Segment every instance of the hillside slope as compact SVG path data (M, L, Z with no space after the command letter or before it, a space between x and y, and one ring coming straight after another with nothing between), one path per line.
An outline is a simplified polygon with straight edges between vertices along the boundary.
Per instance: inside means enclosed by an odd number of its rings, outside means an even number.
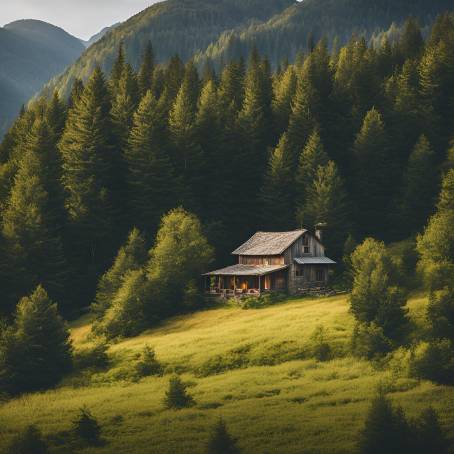
M33 20L22 20L11 23L0 29L0 138L5 131L10 122L16 117L22 104L26 103L30 97L38 91L50 78L63 71L65 67L76 60L85 49L80 41L60 28L44 22Z
M253 24L245 30L235 30L223 34L218 41L212 44L203 52L198 53L195 61L204 61L207 57L217 62L232 55L247 55L252 46L256 46L259 50L269 57L275 65L281 62L286 58L293 59L299 50L306 51L309 34L316 41L325 36L331 44L336 37L341 45L345 44L354 33L369 38L374 34L388 30L393 23L402 24L409 15L417 17L422 26L430 25L438 14L454 9L453 1L447 0L435 0L428 2L424 0L377 0L373 1L357 0L305 0L294 5L262 24Z
M208 0L169 0L153 5L110 31L86 51L83 56L62 75L49 83L46 92L52 92L55 87L63 94L67 94L75 78L86 78L97 64L104 70L109 71L120 43L123 43L130 62L137 67L148 40L152 41L157 62L164 62L176 54L186 60L218 38L222 32L238 27L245 27L253 21L263 21L280 12L293 3L293 0L219 0L215 2Z
M349 357L348 349L354 323L344 296L322 299L302 299L259 310L244 310L228 307L204 311L176 318L138 337L123 341L110 348L112 363L110 369L93 374L80 374L71 378L59 389L15 399L2 405L0 411L5 436L0 441L0 449L24 425L36 423L49 439L55 453L69 452L64 439L78 410L87 404L102 425L105 444L95 450L100 453L120 452L137 453L202 453L211 427L220 415L225 419L232 434L237 437L243 453L356 453L355 440L376 387L380 384L386 388L392 400L401 404L409 416L414 416L427 406L432 405L438 412L450 438L454 443L454 389L408 378L402 373L400 360L383 368ZM178 411L164 410L162 402L170 374L174 370L181 373L196 401L195 407ZM154 346L158 357L165 367L165 376L132 381L127 378L138 355L145 345ZM319 363L310 356L310 345L312 333L320 325L324 327L326 339L334 349L334 360ZM88 347L90 325L88 319L81 319L72 326L73 339L77 349ZM417 326L424 323L422 315L427 302L425 298L413 298L409 304L411 316ZM87 448L81 452L95 452Z

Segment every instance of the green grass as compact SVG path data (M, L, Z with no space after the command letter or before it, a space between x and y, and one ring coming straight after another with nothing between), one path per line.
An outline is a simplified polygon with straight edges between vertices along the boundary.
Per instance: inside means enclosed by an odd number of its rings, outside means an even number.
M402 405L409 416L415 416L429 404L440 412L441 420L450 437L454 440L454 388L414 380L401 375L396 368L385 367L380 369L365 361L360 361L348 355L348 346L354 322L349 312L346 296L320 299L301 299L258 310L243 310L229 307L209 310L176 318L140 336L113 345L110 350L113 360L112 369L87 378L87 386L74 387L78 382L77 377L70 377L57 390L23 396L5 403L0 408L1 428L0 451L15 433L28 424L35 423L49 438L68 430L80 407L86 404L101 423L106 444L100 447L86 449L81 452L118 453L202 453L211 427L219 416L223 417L245 453L354 453L356 436L363 423L365 414L378 385L384 385L393 401ZM118 379L123 371L130 369L135 356L145 344L155 347L158 358L166 367L166 376L146 378L137 383ZM162 403L170 373L175 370L180 371L196 401L196 406L179 411L165 410ZM333 348L335 358L327 362L317 362L311 356L311 335L319 324L324 326L326 338ZM89 318L85 317L73 325L72 330L75 347L80 348L89 344ZM410 301L409 308L416 327L423 327L426 298L417 296ZM64 446L58 447L53 441L52 452L68 452Z

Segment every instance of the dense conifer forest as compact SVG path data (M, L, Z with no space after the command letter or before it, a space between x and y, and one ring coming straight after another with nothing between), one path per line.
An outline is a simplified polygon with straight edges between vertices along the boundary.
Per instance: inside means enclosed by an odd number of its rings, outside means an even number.
M134 71L122 46L109 75L96 68L86 84L76 80L67 103L56 94L50 99L41 98L22 112L0 146L1 265L2 314L10 314L18 300L41 284L66 314L75 313L93 301L99 277L105 272L133 227L140 230L147 248L152 247L162 215L179 205L199 218L209 242L216 247L216 262L226 261L230 251L257 229L274 230L304 227L311 229L318 222L326 223L326 243L328 254L339 261L347 244L371 236L390 243L420 234L433 212L443 176L453 164L451 140L454 132L451 116L454 100L454 29L452 15L440 15L425 42L416 20L408 19L398 40L391 44L385 36L378 47L368 46L365 40L354 36L347 45L330 53L323 39L293 64L283 63L274 73L266 56L253 49L247 60L231 60L217 73L209 65L199 72L192 61L185 64L177 55L166 64L156 65L151 42L145 47L139 72Z

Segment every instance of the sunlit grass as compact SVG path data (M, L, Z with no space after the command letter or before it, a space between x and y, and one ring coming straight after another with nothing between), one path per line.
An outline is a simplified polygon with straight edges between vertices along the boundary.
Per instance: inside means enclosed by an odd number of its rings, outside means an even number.
M3 404L0 408L0 419L4 434L0 443L6 443L14 433L27 424L36 423L47 436L69 429L80 406L87 405L102 425L106 445L83 452L174 453L202 453L212 424L220 415L225 419L230 430L246 453L351 453L356 451L356 435L362 424L371 398L380 384L390 391L391 398L403 406L410 416L416 416L419 411L429 405L437 409L446 428L454 427L454 391L448 387L439 386L402 377L387 369L378 369L368 362L349 357L348 347L354 322L349 312L345 295L331 298L302 299L259 310L245 310L230 308L214 309L176 318L138 337L115 344L110 348L115 368L129 368L134 355L146 344L153 346L167 371L180 370L196 402L196 407L179 411L165 410L162 403L169 376L145 378L138 383L112 380L112 372L99 373L90 386L75 388L66 385L56 390L22 397ZM324 325L326 340L334 347L335 358L327 362L317 362L306 353L313 333L318 325ZM199 374L200 368L214 357L228 357L235 350L240 351L245 363L239 368L216 375ZM74 323L72 332L75 348L85 347L90 321L87 317ZM418 296L409 303L412 318L420 325L427 299ZM57 447L53 444L53 452L66 452L64 447ZM454 439L454 429L449 435Z

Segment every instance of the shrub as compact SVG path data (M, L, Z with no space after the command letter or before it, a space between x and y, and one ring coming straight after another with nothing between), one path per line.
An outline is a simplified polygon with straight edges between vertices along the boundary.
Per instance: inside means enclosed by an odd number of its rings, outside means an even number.
M282 301L286 298L286 294L278 292L272 292L257 296L246 296L239 299L233 299L235 305L239 305L243 309L258 309L270 306L278 303Z
M191 406L195 404L193 397L186 392L187 385L182 382L178 376L174 376L170 378L168 391L167 389L164 402L165 407L169 409L179 409Z
M142 351L139 361L135 364L135 373L137 377L144 377L152 375L158 375L162 374L162 368L161 364L157 361L155 352L152 348L146 345Z
M411 373L418 378L430 380L442 384L454 384L454 349L451 341L445 339L443 340L437 340L429 343L423 342L417 347L413 356L411 364Z
M30 424L23 432L19 434L13 439L8 448L7 451L8 454L48 454L47 444L43 439L40 430L35 426Z
M111 305L107 310L102 320L94 328L96 334L100 334L105 336L109 339L114 339L120 337L130 337L139 334L146 326L145 306L148 299L148 291L147 278L142 270L128 271L124 277L122 285L117 292L113 300Z
M449 338L454 341L454 290L446 287L442 290L433 292L430 297L429 304L427 308L427 316L431 324L432 332L433 336L439 338Z
M394 408L383 392L379 392L372 404L367 415L364 428L360 433L359 441L360 453L365 454L379 454L383 453L396 454L426 454L431 453L444 454L448 453L448 443L446 435L440 425L436 412L431 407L424 410L416 420L408 422L401 407Z
M74 362L74 366L77 370L90 369L104 369L108 367L109 363L109 357L107 351L109 347L108 343L100 341L95 345L93 347L79 350L75 352L73 362Z
M236 440L230 435L227 429L225 422L220 418L213 428L207 444L207 454L239 454L240 451L236 444Z
M351 344L352 353L356 356L369 359L372 359L377 356L385 354L391 351L392 347L391 341L384 335L382 328L373 323L369 324L357 324L354 329Z
M100 441L101 428L96 419L92 415L89 409L85 406L80 409L78 417L73 421L73 429L76 436L81 439L91 444L98 444Z
M330 345L325 341L324 326L318 326L314 331L312 336L313 350L313 354L315 358L319 361L328 361L332 356L332 350Z
M359 446L361 454L375 454L390 453L401 454L408 453L410 434L410 430L404 414L400 407L395 409L382 391L373 400L367 415L364 427L360 433L359 442Z
M444 454L448 453L449 445L446 435L440 425L437 413L435 412L433 408L428 408L423 411L419 418L412 424L414 436L412 437L413 441L413 447L411 451L412 454L424 454L431 453Z
M386 250L384 243L369 238L357 247L351 256L351 260L354 279L350 300L351 309L357 321L364 323L374 322L382 328L385 336L395 339L400 337L402 329L407 322L405 305L406 301L404 293L397 287L393 286L393 280L395 273L392 263Z

